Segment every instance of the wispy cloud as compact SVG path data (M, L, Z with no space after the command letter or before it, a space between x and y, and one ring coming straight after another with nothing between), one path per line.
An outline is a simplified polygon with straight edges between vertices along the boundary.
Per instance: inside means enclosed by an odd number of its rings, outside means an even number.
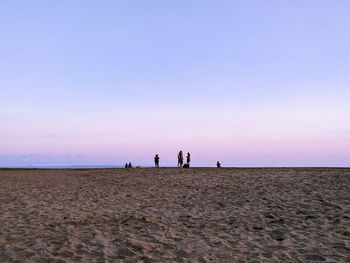
M0 138L8 139L13 138L11 139L22 138L29 138L27 139L34 138L99 138L110 137L114 137L117 135L113 134L99 134L79 133L70 133L68 134L0 134Z
M33 153L23 153L7 155L0 155L0 167L14 167L18 166L25 167L45 165L58 165L75 164L79 164L88 162L88 157L80 153L74 154L55 155L43 154L35 152Z

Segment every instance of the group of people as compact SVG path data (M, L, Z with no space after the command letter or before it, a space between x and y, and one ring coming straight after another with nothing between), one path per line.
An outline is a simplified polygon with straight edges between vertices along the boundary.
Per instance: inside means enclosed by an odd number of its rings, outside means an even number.
M178 154L178 162L177 167L182 168L188 168L190 167L191 157L190 153L188 151L186 158L186 162L183 166L184 157L183 159L183 153L181 150Z
M184 161L183 152L181 151L179 151L178 156L178 162L177 167L182 168L188 168L190 167L191 157L190 153L188 151L186 158L186 162L184 165ZM159 161L160 159L158 154L156 154L154 158L155 167L158 168L159 168ZM125 164L125 168L133 168L131 162ZM221 168L221 165L219 161L217 161L217 168Z
M131 163L130 161L128 165L128 163L125 164L125 168L133 168L132 164Z
M187 153L186 159L186 163L184 165L183 162L184 162L183 153L181 150L178 154L178 162L177 167L182 168L188 168L190 167L191 157L190 153ZM159 168L159 161L160 159L158 154L156 154L154 158L155 166L157 168Z
M189 168L190 166L191 159L191 155L188 151L186 158L186 162L184 165L184 161L183 152L181 151L179 151L178 156L178 160L177 167L182 168ZM154 158L155 166L157 168L159 168L159 161L160 159L158 154L156 154ZM221 168L221 165L219 161L217 161L217 168Z

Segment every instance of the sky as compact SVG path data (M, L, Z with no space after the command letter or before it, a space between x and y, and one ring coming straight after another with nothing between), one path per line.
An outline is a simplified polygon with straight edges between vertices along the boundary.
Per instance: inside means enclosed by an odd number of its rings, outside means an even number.
M269 0L157 0L106 1L84 0L39 1L1 0L0 8L0 167L59 165L113 165L131 162L136 165L152 165L154 155L159 153L161 166L176 166L178 151L191 152L193 166L215 166L218 160L225 166L333 166L350 167L350 0L295 0L291 1Z

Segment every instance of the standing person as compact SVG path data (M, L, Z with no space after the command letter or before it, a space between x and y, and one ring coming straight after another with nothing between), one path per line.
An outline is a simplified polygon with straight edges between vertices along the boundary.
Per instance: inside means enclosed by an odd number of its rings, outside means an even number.
M154 158L155 166L157 168L159 168L159 159L160 159L157 153Z
M181 150L178 154L178 167L182 168L183 162L183 153Z
M217 168L221 168L221 165L219 161L217 161Z
M182 166L184 162L184 157L182 151L179 151L179 154L177 156L177 167L183 168L182 167Z
M186 157L187 161L188 168L189 166L190 168L191 156L189 152L188 152Z

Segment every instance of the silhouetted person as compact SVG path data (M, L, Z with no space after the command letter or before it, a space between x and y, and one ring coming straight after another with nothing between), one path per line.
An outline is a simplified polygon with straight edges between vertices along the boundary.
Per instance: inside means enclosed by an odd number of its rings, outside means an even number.
M221 165L219 161L217 161L217 168L221 168Z
M126 162L125 167L126 168L128 168L128 164Z
M190 153L188 152L186 157L187 161L186 159L187 162L186 162L188 166L189 167L190 167L191 157Z
M129 162L128 167L128 168L132 168L131 162Z
M157 168L159 168L159 159L160 159L157 153L154 158L155 166Z
M178 154L178 167L182 168L183 164L183 154L181 150Z
M189 164L187 164L187 163L183 165L183 168L189 168L190 167Z

